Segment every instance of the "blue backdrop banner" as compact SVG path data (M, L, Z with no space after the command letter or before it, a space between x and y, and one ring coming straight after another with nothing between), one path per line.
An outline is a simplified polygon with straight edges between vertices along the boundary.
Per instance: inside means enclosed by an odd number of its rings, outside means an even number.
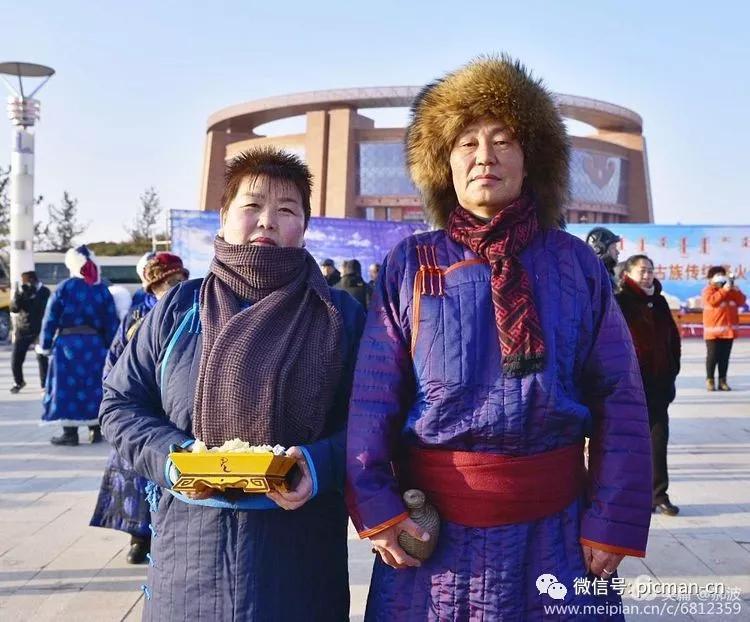
M724 265L734 273L738 285L747 293L747 270L750 265L750 226L624 224L606 225L622 238L620 245L620 261L634 254L646 254L654 261L657 277L662 281L665 293L673 305L688 305L690 298L699 296L706 282L706 271L713 265ZM406 236L426 230L426 225L419 223L326 218L315 218L311 219L306 238L307 248L319 262L326 258L334 259L338 267L345 260L355 258L361 262L364 271L370 263L380 262L394 245ZM213 251L213 239L219 227L219 213L188 210L171 210L171 228L172 250L182 257L193 276L204 276L208 269ZM569 232L583 239L593 225L568 225Z

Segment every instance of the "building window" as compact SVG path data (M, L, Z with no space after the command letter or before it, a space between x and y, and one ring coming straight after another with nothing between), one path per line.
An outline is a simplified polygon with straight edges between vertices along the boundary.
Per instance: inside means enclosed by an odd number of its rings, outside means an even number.
M105 266L101 266L101 277L113 284L130 284L139 283L140 281L135 265L127 266Z
M39 280L49 285L55 285L65 279L69 278L70 272L64 263L35 263L35 271Z
M416 196L417 192L408 175L403 144L399 142L361 142L359 145L358 196Z
M611 205L628 205L628 160L623 158L596 151L584 149L573 149L570 162L571 192L573 200L585 203L595 203Z

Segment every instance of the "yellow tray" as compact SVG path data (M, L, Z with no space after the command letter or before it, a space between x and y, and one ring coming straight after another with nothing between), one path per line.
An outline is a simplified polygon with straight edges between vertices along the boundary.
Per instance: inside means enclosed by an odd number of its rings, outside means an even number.
M271 453L233 453L210 452L193 453L189 451L174 451L168 454L181 475L171 489L181 493L198 491L205 486L223 491L227 489L239 489L249 493L264 493L274 490L288 491L294 487L300 474L294 458L286 456L278 456Z

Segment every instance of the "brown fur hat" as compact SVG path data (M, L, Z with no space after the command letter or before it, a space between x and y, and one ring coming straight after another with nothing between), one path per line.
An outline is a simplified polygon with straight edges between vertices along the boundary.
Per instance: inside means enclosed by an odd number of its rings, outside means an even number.
M486 116L500 119L513 130L523 149L527 175L526 184L533 194L541 226L555 229L563 224L563 211L568 195L569 167L569 144L565 127L552 96L519 62L503 55L479 57L465 66L426 86L417 97L411 109L411 119L406 136L407 161L412 179L422 194L428 219L438 227L445 228L450 213L457 203L449 160L454 141L463 128L477 119Z

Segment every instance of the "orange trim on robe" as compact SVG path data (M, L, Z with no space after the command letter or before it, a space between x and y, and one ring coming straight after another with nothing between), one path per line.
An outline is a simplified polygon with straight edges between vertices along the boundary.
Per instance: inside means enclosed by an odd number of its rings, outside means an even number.
M579 542L584 545L588 546L592 548L614 554L630 556L643 558L646 554L645 551L642 551L595 542L584 538L580 538Z
M409 518L408 512L404 512L396 516L374 527L358 533L359 537L362 539L369 538L401 522L407 518Z
M489 264L486 260L479 258L475 258L461 261L453 264L444 270L444 274L447 274L453 270L458 269L472 265L483 264Z
M421 269L415 276L414 282L413 299L412 329L411 350L412 357L413 357L416 349L417 341L419 330L421 293L424 279L424 273Z

